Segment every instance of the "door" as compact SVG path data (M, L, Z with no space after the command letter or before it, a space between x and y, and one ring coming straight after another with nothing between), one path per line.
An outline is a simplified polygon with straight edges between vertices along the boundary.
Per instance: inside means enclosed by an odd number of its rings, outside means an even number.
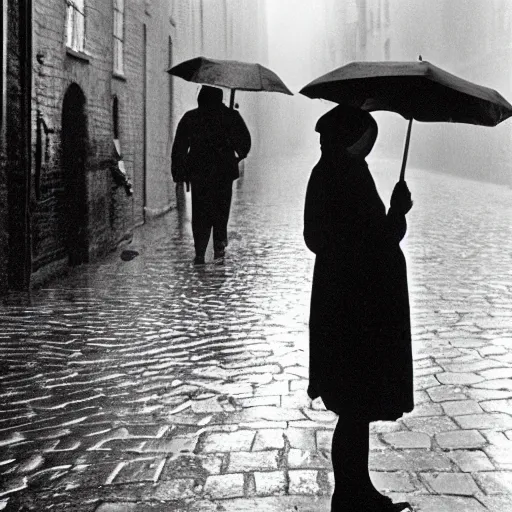
M88 144L87 129L87 120L85 108L86 100L84 93L77 84L71 84L65 94L63 103L61 140L62 148L62 164L64 191L63 202L63 237L70 265L78 265L88 261L89 257L87 192L86 173L87 148Z

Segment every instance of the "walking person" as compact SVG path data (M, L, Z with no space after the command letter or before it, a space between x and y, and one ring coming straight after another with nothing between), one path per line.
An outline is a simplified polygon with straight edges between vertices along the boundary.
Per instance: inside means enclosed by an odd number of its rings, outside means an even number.
M316 254L312 290L310 316L310 369L308 393L311 399L321 397L326 407L339 416L332 440L332 460L335 483L331 511L387 512L407 509L408 503L394 504L373 486L368 472L369 440L369 423L379 420L394 421L413 408L413 386L410 319L405 259L399 245L406 232L406 214L412 206L410 193L405 182L397 182L392 195L390 208L387 213L365 161L375 142L378 130L376 122L370 114L361 110L339 105L319 119L315 129L320 134L321 158L312 171L306 194L304 218L304 237L307 247Z
M251 138L247 126L238 111L226 107L223 103L223 93L221 89L203 85L197 98L198 108L186 112L178 124L171 155L173 180L178 183L186 182L191 184L192 198L192 227L195 250L194 264L205 264L205 252L213 229L214 258L221 261L225 255L225 249L228 243L227 226L229 218L232 195L232 182L239 177L238 163L246 157L251 147Z

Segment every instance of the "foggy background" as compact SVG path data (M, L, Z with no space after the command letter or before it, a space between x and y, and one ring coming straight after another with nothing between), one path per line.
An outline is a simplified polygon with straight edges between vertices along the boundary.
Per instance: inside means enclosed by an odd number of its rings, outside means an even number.
M512 2L505 0L343 0L258 0L266 5L268 51L268 62L261 62L276 72L296 95L291 98L280 94L264 94L260 104L260 123L266 128L258 130L258 147L269 157L303 154L313 162L318 154L318 135L313 131L316 118L336 104L325 101L308 99L297 93L303 86L318 76L354 60L385 60L414 61L418 56L458 76L495 89L510 101L512 97ZM493 128L447 123L413 123L408 166L455 174L512 186L512 124L509 120ZM407 126L407 121L395 113L379 112L374 114L379 126L379 138L370 159L396 160L396 171L398 176Z

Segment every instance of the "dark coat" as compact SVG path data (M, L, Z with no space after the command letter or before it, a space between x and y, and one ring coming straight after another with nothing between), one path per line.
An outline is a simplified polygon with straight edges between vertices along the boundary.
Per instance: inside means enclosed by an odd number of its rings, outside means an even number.
M216 105L199 107L185 113L178 125L172 149L172 173L174 181L189 181L193 183L214 184L221 182L232 181L239 178L238 161L246 157L251 147L251 137L246 125L238 111L228 108L222 104Z
M396 419L413 408L413 385L409 302L405 259L399 245L406 231L405 215L386 210L364 159L352 157L342 152L330 157L324 154L312 172L306 193L304 236L308 248L316 254L310 312L310 377L308 393L312 399L321 396L327 408L336 412L357 415L371 421Z

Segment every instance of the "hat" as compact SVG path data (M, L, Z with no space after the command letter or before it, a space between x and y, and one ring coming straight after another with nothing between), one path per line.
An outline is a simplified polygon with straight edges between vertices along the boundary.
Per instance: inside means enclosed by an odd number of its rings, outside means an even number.
M315 131L321 134L325 134L332 137L336 137L343 146L349 147L356 143L365 133L371 127L376 129L376 123L373 117L369 113L358 108L340 104L326 113L318 119L315 127Z

